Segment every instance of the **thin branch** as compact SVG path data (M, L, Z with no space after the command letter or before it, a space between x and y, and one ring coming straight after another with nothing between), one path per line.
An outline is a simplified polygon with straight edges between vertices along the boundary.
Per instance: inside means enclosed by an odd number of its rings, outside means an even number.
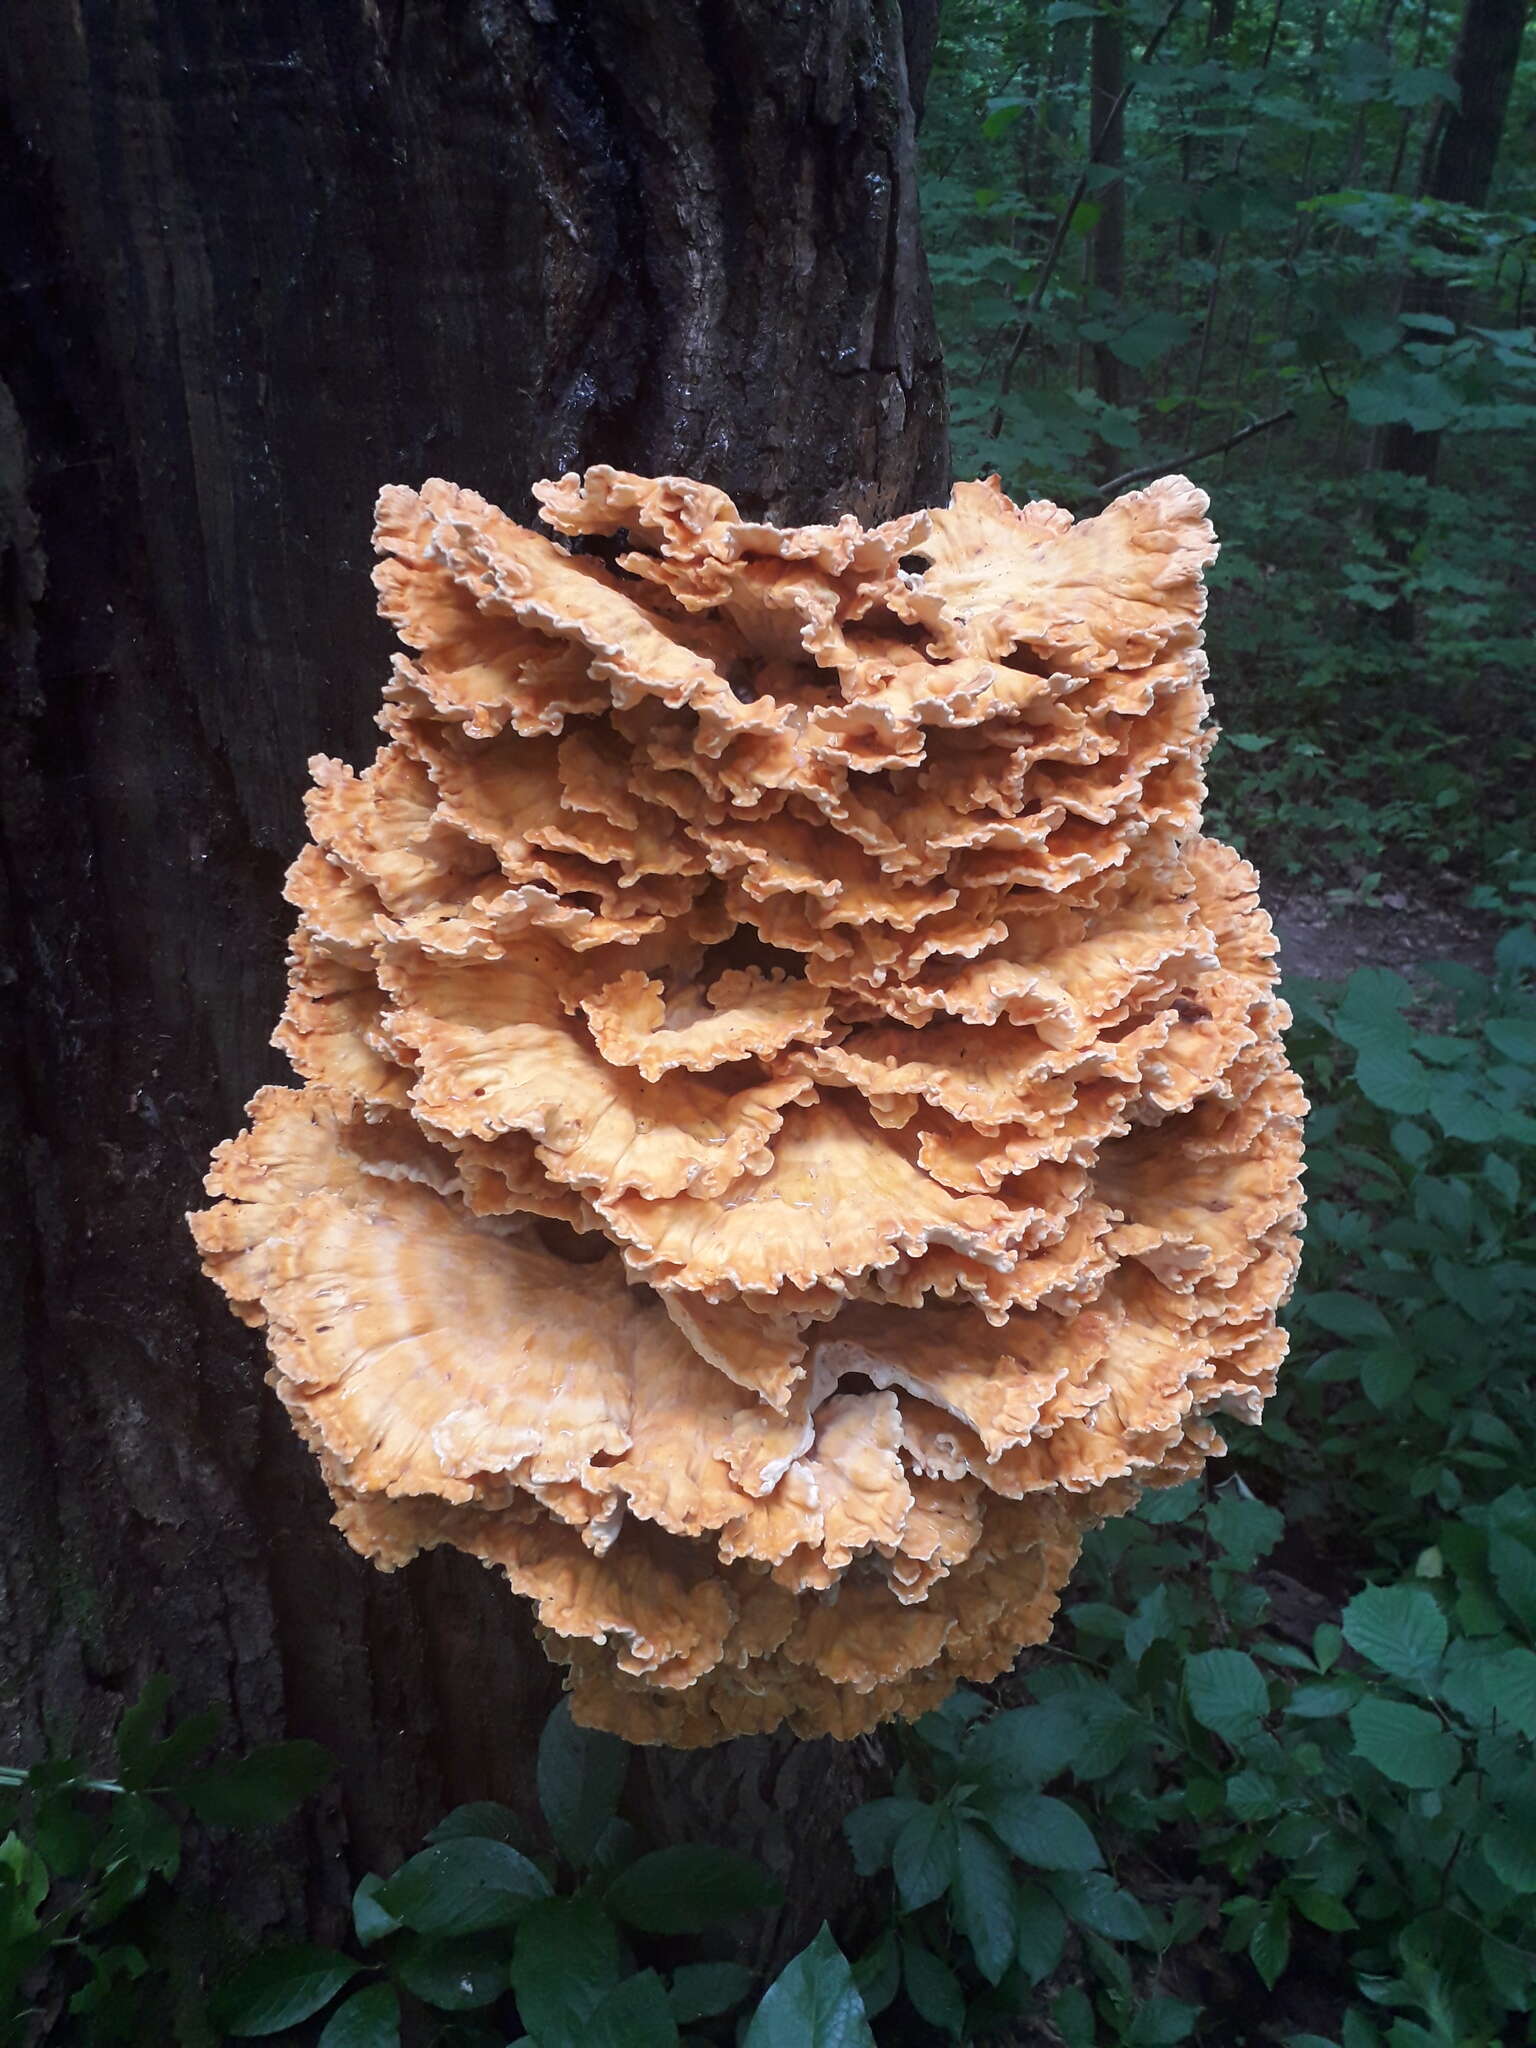
M1138 80L1182 10L1184 0L1172 0L1166 14L1149 39L1139 61L1102 122L1087 159L1057 223L1034 288L1021 319L1000 378L999 401L989 426L989 438L997 438L1004 420L1001 400L1009 393L1013 373L1039 313L1043 298L1078 208L1086 193L1089 174L1099 159Z
M1126 472L1095 488L1091 494L1095 497L1106 497L1122 488L1160 475L1182 470L1198 462L1228 451L1246 440L1295 417L1294 408L1289 407L1263 419L1249 424L1221 441L1187 452L1175 459L1156 462Z

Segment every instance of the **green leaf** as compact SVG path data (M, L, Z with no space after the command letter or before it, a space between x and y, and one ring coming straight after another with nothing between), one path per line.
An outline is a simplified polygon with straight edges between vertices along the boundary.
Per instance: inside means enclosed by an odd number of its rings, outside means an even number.
M788 1964L765 1993L745 2034L741 2048L875 2048L874 2037L848 1963L824 1923L812 1943Z
M892 1866L903 1907L911 1913L943 1894L955 1876L957 1845L956 1821L952 1808L940 1805L923 1805L897 1835L892 1854Z
M1489 1567L1499 1598L1528 1633L1536 1634L1536 1552L1510 1535L1496 1532L1490 1539L1488 1554Z
M1348 1713L1356 1753L1396 1783L1417 1789L1438 1789L1452 1782L1463 1760L1460 1744L1442 1728L1435 1716L1424 1709L1372 1695L1358 1702Z
M964 1822L959 1829L952 1909L956 1926L970 1944L978 1970L989 1983L998 1984L1013 1959L1016 1945L1015 1887L1008 1859L989 1835L973 1823Z
M513 1924L534 1900L547 1896L550 1888L541 1871L507 1844L478 1837L465 1837L434 1844L410 1859L386 1882L376 1899L379 1905L413 1930L427 1935L462 1936Z
M518 1924L510 1976L522 2023L535 2037L563 2038L576 2035L620 1978L620 1952L617 1928L600 1906L584 1898L549 1898L535 1901Z
M1059 1799L1037 1794L1009 1794L987 1801L982 1810L989 1825L1013 1854L1034 1868L1050 1871L1085 1872L1102 1864L1102 1854L1093 1834L1075 1810Z
M321 2010L362 1966L334 1950L302 1944L269 1949L254 1957L222 1984L213 2001L214 2015L225 2031L240 2039L276 2033L295 2025Z
M1016 1950L1018 1963L1032 1985L1038 1985L1052 1974L1060 1962L1068 1931L1066 1918L1061 1908L1042 1887L1030 1884L1019 1888L1016 1905Z
M443 2012L473 2011L494 2004L508 1988L507 1935L488 1933L465 1937L412 1937L390 1958L390 1967L403 1985L425 2003Z
M568 1700L562 1699L546 1720L540 1739L537 1763L537 1786L540 1805L560 1854L577 1870L586 1868L604 1828L615 1813L628 1768L629 1747L615 1735L580 1727L571 1718Z
M338 2007L321 2034L316 2048L400 2048L400 2006L397 1992L391 1984L376 1983L359 1990Z
M399 1929L402 1923L378 1902L384 1881L374 1873L368 1873L359 1882L353 1894L352 1913L354 1930L360 1944L365 1947L371 1946Z
M1486 1037L1498 1052L1506 1058L1519 1064L1536 1065L1536 1021L1529 1021L1499 1018L1485 1021L1483 1027Z
M888 1797L868 1802L848 1814L843 1823L844 1831L852 1849L856 1869L863 1877L872 1875L890 1864L896 1840L905 1825L923 1809L922 1801Z
M1354 1929L1358 1924L1354 1916L1343 1902L1333 1894L1317 1886L1306 1886L1291 1893L1291 1901L1302 1915L1318 1927L1331 1932L1340 1932Z
M604 1997L583 2027L579 2038L583 2048L676 2048L678 2034L661 1977L652 1969L622 1981Z
M1103 1871L1061 1874L1051 1879L1051 1890L1062 1909L1072 1921L1110 1940L1139 1940L1147 1937L1152 1929L1144 1908L1129 1892L1120 1887Z
M1123 2037L1125 2048L1168 2048L1189 2038L1202 2016L1202 2008L1162 1995L1149 1999L1137 2009L1129 2029Z
M1405 1048L1363 1051L1356 1061L1355 1080L1368 1101L1394 1114L1406 1116L1422 1115L1432 1107L1436 1092L1435 1077Z
M1206 1509L1206 1524L1217 1545L1238 1569L1249 1570L1279 1543L1284 1533L1284 1517L1278 1510L1259 1500L1231 1490L1223 1493Z
M1249 1941L1250 1958L1267 1988L1273 1989L1286 1967L1290 1952L1290 1919L1284 1901L1277 1899L1270 1902L1257 1922Z
M1086 1726L1080 1716L1064 1709L1064 1702L1052 1700L1041 1705L1003 1711L970 1731L961 1751L961 1767L966 1778L997 1787L1037 1786L1056 1776L1078 1757Z
M900 1945L894 1927L888 1927L878 1940L853 1965L853 1974L868 2017L872 2020L889 2007L900 1989L901 1975Z
M1526 1800L1506 1815L1495 1819L1482 1836L1480 1845L1484 1858L1497 1877L1514 1892L1523 1896L1536 1893L1536 1802Z
M953 2039L960 2039L965 2023L965 2000L963 1991L953 1972L941 1957L914 1936L903 1933L901 1940L904 1985L909 1999L921 2018Z
M1480 1654L1454 1671L1448 1670L1441 1689L1452 1708L1475 1722L1496 1716L1529 1739L1536 1741L1536 1652L1518 1647Z
M755 1861L735 1852L704 1845L683 1845L648 1853L626 1869L607 1890L607 1905L621 1920L642 1931L665 1934L697 1932L742 1914L781 1904L782 1890Z
M1376 1304L1356 1295L1339 1292L1324 1292L1305 1296L1304 1306L1308 1318L1330 1334L1345 1338L1389 1338L1393 1335L1390 1323Z
M1361 1656L1398 1679L1426 1685L1439 1665L1449 1637L1446 1620L1432 1595L1422 1586L1369 1587L1349 1601L1340 1619L1345 1641Z
M1134 369L1144 369L1189 339L1190 322L1180 316L1164 311L1149 311L1139 316L1117 332L1109 335L1107 343L1110 352L1121 362Z
M1185 1660L1185 1691L1191 1713L1200 1724L1230 1742L1240 1742L1256 1732L1269 1707L1268 1687L1260 1668L1246 1652L1223 1648L1198 1652Z
M428 1845L463 1837L475 1837L501 1841L521 1850L525 1848L525 1830L517 1814L498 1802L481 1801L468 1803L453 1809L429 1831L425 1838Z
M706 1962L681 1966L674 1971L668 1997L673 2018L683 2024L725 2013L740 2003L751 1992L756 1974L745 1965L732 1962Z
M273 1825L286 1818L333 1777L335 1766L328 1752L318 1743L300 1740L264 1746L225 1765L216 1765L187 1777L182 1793L191 1811L206 1824L239 1828Z
M1123 1640L1126 1656L1137 1665L1154 1642L1171 1634L1173 1627L1168 1583L1160 1580L1153 1590L1141 1599L1125 1629Z

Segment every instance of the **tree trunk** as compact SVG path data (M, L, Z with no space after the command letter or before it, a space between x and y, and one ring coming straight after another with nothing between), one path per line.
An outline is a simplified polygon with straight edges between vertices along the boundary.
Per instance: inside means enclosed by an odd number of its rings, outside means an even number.
M442 472L527 515L530 481L593 461L708 477L769 517L891 513L946 486L942 383L917 224L913 133L937 15L932 0L508 0L478 8L373 0L210 7L201 0L22 0L4 47L5 383L0 385L0 563L10 686L0 712L9 1048L5 1138L18 1208L3 1240L14 1360L0 1375L0 1756L33 1755L45 1733L90 1742L155 1668L173 1673L181 1706L224 1702L239 1740L310 1735L339 1758L339 1799L292 1838L286 1876L218 1869L222 1897L259 1920L288 1914L330 1933L354 1871L396 1858L447 1805L471 1796L530 1803L530 1749L557 1684L505 1584L446 1552L387 1579L354 1558L329 1528L322 1484L262 1382L262 1352L198 1274L181 1212L199 1203L207 1155L260 1082L286 1077L266 1039L279 1011L288 913L278 889L300 835L305 758L316 750L365 759L389 647L368 587L370 507L377 486ZM696 1760L656 1756L636 1793L668 1818L753 1829L792 1880L781 1948L838 1902L838 1816L857 1794L863 1749L753 1741Z
M1467 0L1452 68L1460 95L1456 106L1445 105L1430 135L1420 175L1418 197L1481 209L1486 206L1499 149L1527 11L1527 0ZM1438 468L1440 432L1419 432L1400 422L1382 431L1379 467L1432 482ZM1463 296L1441 278L1415 276L1406 281L1400 309L1456 319ZM1419 337L1433 344L1434 335Z
M1101 209L1091 236L1092 283L1096 290L1095 314L1112 319L1119 313L1123 293L1125 228L1124 139L1125 33L1123 16L1120 9L1103 7L1093 18L1091 37L1091 144L1094 159L1110 177L1094 194ZM1121 364L1107 344L1099 342L1093 352L1095 392L1103 402L1118 405L1121 395Z

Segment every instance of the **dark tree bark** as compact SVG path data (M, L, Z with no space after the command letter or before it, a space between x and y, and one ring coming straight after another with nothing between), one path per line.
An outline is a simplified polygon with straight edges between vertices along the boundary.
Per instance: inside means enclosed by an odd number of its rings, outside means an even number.
M453 1554L385 1579L352 1557L331 1530L320 1482L261 1380L261 1348L198 1277L181 1212L199 1203L207 1151L283 1064L265 1043L278 1011L287 923L279 881L299 838L306 756L366 757L389 645L368 587L370 504L379 484L444 473L526 514L531 480L592 461L704 475L773 517L893 512L945 487L942 383L916 218L913 135L937 8L921 0L498 0L477 9L399 0L256 0L235 9L192 0L25 0L8 18L0 170L8 196L0 428L0 574L9 677L0 722L9 1045L5 1137L16 1209L3 1239L13 1360L0 1374L0 1754L32 1754L45 1732L97 1734L152 1669L173 1673L182 1705L223 1701L238 1739L315 1736L339 1757L339 1799L293 1841L289 1878L247 1878L246 1911L328 1924L355 1869L394 1858L456 1799L530 1800L530 1749L556 1683L505 1585ZM781 1943L836 1901L839 1814L857 1792L860 1751L761 1741L693 1761L656 1758L637 1796L692 1823L705 1808L800 1871Z
M1091 236L1091 279L1100 300L1097 310L1112 317L1119 311L1124 285L1125 210L1124 159L1125 27L1122 13L1117 8L1101 8L1093 19L1091 33L1091 143L1093 160L1113 175L1095 194L1100 211ZM1107 344L1100 342L1093 347L1094 384L1098 397L1110 405L1120 403L1122 365Z
M1418 197L1481 209L1487 205L1528 9L1526 0L1467 0L1452 69L1460 96L1456 105L1442 105L1427 143L1418 183ZM1432 481L1438 468L1440 433L1419 432L1400 422L1382 431L1379 466L1387 470ZM1401 310L1456 318L1463 297L1440 278L1415 277L1406 281Z

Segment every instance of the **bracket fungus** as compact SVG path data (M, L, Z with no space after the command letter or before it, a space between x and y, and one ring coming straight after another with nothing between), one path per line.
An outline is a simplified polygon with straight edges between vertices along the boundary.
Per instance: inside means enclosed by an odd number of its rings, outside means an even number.
M597 468L536 487L552 540L448 482L384 490L378 509L380 607L403 641L379 717L387 742L363 772L317 757L306 845L286 884L299 916L279 1043L304 1085L260 1090L246 1132L218 1148L194 1231L207 1271L269 1345L272 1384L319 1463L347 1541L387 1570L444 1543L502 1569L567 1672L577 1718L642 1742L700 1745L778 1726L846 1738L999 1672L1046 1634L1084 1530L1221 1451L1214 1416L1257 1418L1286 1346L1275 1319L1297 1267L1303 1098L1282 1053L1273 938L1248 865L1201 831L1207 705L1201 570L1216 552L1202 492L1170 476L1082 521L976 482L934 512L782 530L745 519L718 489Z

